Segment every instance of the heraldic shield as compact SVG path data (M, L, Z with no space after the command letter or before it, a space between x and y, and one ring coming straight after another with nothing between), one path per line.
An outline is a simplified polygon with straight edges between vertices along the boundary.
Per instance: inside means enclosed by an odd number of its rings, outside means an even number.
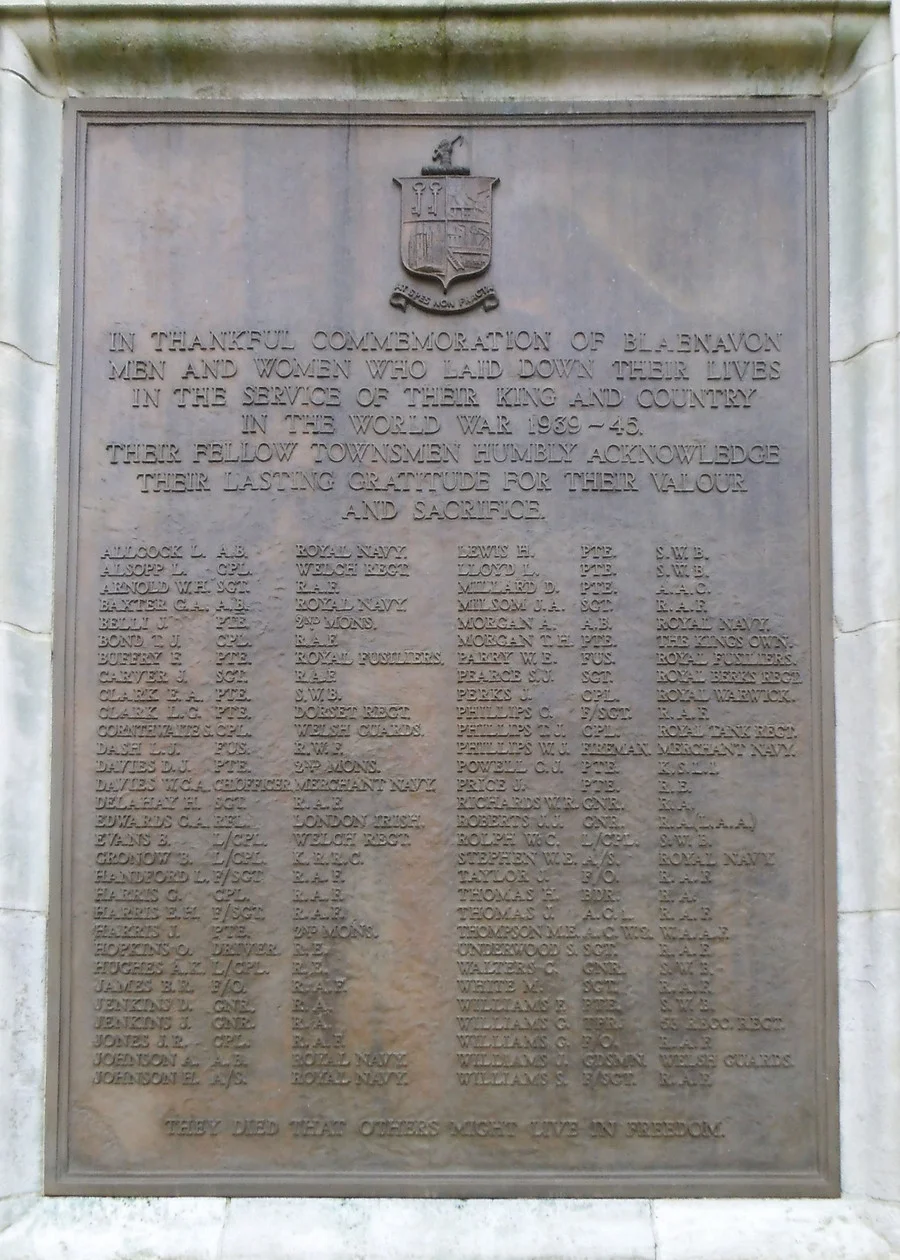
M436 173L394 180L401 188L401 260L405 269L413 275L438 279L445 293L455 281L483 273L490 266L492 245L492 205L493 187L499 180L494 177Z

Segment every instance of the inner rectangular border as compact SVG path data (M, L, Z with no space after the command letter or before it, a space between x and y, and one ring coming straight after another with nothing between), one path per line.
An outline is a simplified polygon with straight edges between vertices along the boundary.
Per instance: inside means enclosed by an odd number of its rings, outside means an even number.
M50 1195L199 1195L367 1197L627 1197L833 1197L839 1195L837 941L833 659L831 597L827 203L827 103L812 99L547 104L215 102L81 99L64 102L63 234L60 345L61 370L54 613L57 638L53 668L51 834L45 1192ZM80 433L81 330L83 303L85 154L91 127L154 123L331 126L451 127L464 121L502 126L591 126L614 120L618 125L739 123L749 118L770 123L803 123L806 134L807 219L809 363L809 490L812 554L810 625L813 668L820 683L811 734L815 810L817 935L823 942L816 979L819 1028L816 1050L819 1105L816 1120L819 1167L818 1174L706 1174L658 1172L561 1174L556 1172L317 1174L130 1174L118 1176L71 1174L68 1169L68 1024L72 979L68 971L71 771L65 759L73 727L74 586Z

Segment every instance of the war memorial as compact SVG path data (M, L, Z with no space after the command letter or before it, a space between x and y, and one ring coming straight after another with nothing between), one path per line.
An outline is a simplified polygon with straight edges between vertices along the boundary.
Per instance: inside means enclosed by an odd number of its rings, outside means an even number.
M0 65L0 1054L0 1260L278 1260L470 1260L884 1260L900 1251L900 643L898 135L893 14L884 3L582 2L30 3L4 5Z

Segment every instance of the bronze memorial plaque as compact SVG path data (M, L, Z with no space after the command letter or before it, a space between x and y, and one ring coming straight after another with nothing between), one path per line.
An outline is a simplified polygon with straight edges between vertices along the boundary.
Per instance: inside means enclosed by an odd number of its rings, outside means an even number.
M70 107L56 675L55 886L48 1184L51 1193L351 1195L823 1195L837 1192L832 715L829 644L824 107L799 102L662 107L296 107L75 102Z

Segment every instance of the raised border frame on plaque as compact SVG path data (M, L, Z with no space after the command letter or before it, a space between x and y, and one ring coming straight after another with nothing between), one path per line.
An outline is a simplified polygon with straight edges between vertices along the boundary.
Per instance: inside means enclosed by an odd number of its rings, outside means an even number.
M796 1196L837 1193L837 1054L833 773L828 520L826 182L823 102L682 102L675 106L371 106L320 107L148 102L77 101L68 104L62 357L61 462L57 547L57 661L54 666L53 914L50 1019L48 1086L47 1188L49 1193L370 1194L448 1194L452 1196L717 1196ZM94 984L96 976L72 969L75 893L89 829L76 805L78 726L77 630L86 635L86 622L76 615L82 544L82 435L93 416L83 417L84 329L89 313L83 274L88 262L86 165L89 134L103 127L288 127L303 130L418 132L417 150L427 164L432 134L532 131L691 126L711 128L759 123L800 125L804 139L805 395L809 603L807 624L808 766L809 871L814 942L804 947L815 1017L808 1073L815 1102L807 1146L815 1154L803 1169L740 1167L741 1126L717 1149L736 1154L695 1164L642 1163L623 1153L609 1164L559 1157L540 1167L541 1130L524 1128L496 1157L427 1162L410 1139L428 1137L411 1131L383 1134L396 1144L381 1161L359 1139L348 1162L319 1155L305 1167L301 1140L269 1166L254 1157L246 1168L232 1155L211 1162L195 1142L194 1167L158 1159L145 1169L133 1154L121 1161L103 1115L82 1145L117 1153L103 1169L72 1158L72 1106L89 1118L90 1101L72 1094L72 1013L81 992ZM499 293L500 311L487 307L503 329L512 280L496 245L500 229L494 226L495 257L488 277ZM382 171L393 216L401 200L391 184L415 175L404 154L394 169ZM395 235L382 242L400 282L404 266L415 275L415 257L397 252ZM514 172L483 168L481 160L460 178L498 178L506 196ZM588 1124L592 1116L556 1106L554 1114ZM454 542L485 536L474 520ZM228 1100L226 1120L240 1120L243 1110ZM421 1111L405 1107L399 1119L419 1122ZM513 1123L512 1099L503 1101L505 1124ZM375 1119L392 1116L383 1094ZM570 527L571 510L556 522L557 530ZM646 1105L632 1123L650 1124ZM527 544L540 533L530 527L520 534ZM478 263L461 280L488 270ZM109 485L97 483L95 505ZM419 318L440 320L436 307ZM430 280L420 283L427 297L434 288ZM543 1119L532 1106L528 1124ZM682 1103L676 1124L692 1109ZM539 556L550 574L552 558ZM468 282L474 296L480 280Z

